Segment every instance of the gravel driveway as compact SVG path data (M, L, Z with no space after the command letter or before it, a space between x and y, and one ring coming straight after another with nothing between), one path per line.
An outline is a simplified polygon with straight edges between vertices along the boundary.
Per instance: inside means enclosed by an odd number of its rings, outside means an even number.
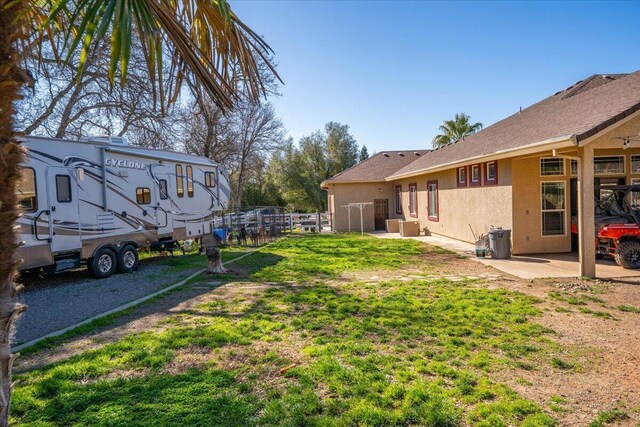
M13 345L33 340L52 332L67 327L175 283L188 276L204 266L204 258L201 267L177 268L163 263L164 258L141 260L138 271L128 274L116 274L107 279L97 280L90 277L86 269L71 271L45 278L27 277L23 280L26 289L17 297L28 306L28 310L16 321L16 333L13 340Z

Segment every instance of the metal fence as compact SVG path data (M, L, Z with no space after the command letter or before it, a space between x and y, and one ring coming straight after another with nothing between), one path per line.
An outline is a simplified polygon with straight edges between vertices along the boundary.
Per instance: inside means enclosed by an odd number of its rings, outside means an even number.
M266 242L287 233L317 233L331 231L331 221L329 213L285 213L284 207L270 206L259 206L257 207L246 207L224 211L214 215L214 233L221 240L230 244L258 244Z

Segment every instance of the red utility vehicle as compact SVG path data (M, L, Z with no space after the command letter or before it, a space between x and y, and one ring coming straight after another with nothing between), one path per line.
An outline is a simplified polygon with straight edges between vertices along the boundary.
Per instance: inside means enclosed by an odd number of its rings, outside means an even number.
M616 186L598 187L600 199L596 201L595 217L596 231L596 258L601 258L605 256L613 256L617 264L626 269L640 268L640 185L620 185ZM577 217L572 217L571 232L577 234L578 230L577 223Z

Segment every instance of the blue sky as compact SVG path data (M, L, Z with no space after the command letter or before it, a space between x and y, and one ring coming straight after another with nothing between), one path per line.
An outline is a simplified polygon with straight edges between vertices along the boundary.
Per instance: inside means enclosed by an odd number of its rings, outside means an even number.
M388 149L408 149L429 147L440 123L458 112L466 112L476 121L489 125L592 74L640 71L640 2L473 2L257 1L230 0L233 10L272 46L285 86L281 87L282 96L273 102L288 131L296 140L320 128L329 120L347 124L360 145L366 145L370 152Z

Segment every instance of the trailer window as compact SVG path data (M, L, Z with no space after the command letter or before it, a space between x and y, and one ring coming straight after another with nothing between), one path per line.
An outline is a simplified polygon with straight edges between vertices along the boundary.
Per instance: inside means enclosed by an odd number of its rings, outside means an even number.
M136 190L136 199L137 203L141 205L144 204L150 204L151 202L151 192L149 188L142 187L138 187Z
M18 189L19 201L25 212L33 212L37 210L37 191L34 168L21 168L21 177Z
M176 186L177 196L181 198L184 196L184 182L182 165L177 164L179 165L176 165Z
M71 181L69 175L56 175L55 178L56 185L57 201L60 203L68 203L72 201L71 188Z
M194 195L193 174L192 166L188 165L186 167L187 191L188 198L189 196L191 199Z
M168 199L168 195L167 182L165 179L161 179L157 181L159 182L159 195L162 200Z
M208 187L215 187L216 185L216 176L214 172L205 172L205 186Z

